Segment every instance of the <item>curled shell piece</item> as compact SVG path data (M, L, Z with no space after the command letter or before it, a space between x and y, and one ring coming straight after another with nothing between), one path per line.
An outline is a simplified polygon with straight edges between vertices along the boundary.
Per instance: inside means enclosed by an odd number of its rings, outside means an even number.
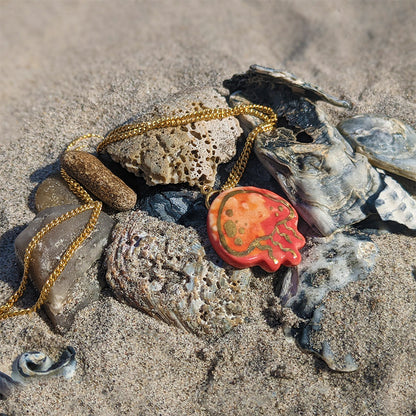
M221 262L211 248L208 254L201 244L197 233L194 229L156 219L141 211L135 211L113 229L112 242L107 251L107 281L119 299L167 323L202 336L220 336L242 322L247 311L245 300L251 275L250 269L236 270L230 267L224 268L217 264Z
M342 135L348 140L355 150L365 155L373 165L388 171L407 178L416 181L416 131L410 126L397 119L381 116L367 114L356 116L339 123L338 127Z
M59 360L55 363L47 355L42 352L26 352L17 358L13 365L12 379L23 384L33 378L49 376L61 376L67 379L71 378L75 374L76 366L76 353L73 347L68 346L62 354Z
M242 131L236 118L231 117L223 120L203 121L180 127L153 130L140 136L133 137L108 145L106 150L113 159L135 175L144 177L148 185L186 183L190 185L213 185L215 178L218 164L229 161L234 155L236 151L235 144ZM179 116L208 108L224 108L228 106L224 97L213 89L203 89L190 91L172 96L170 102L161 107L157 113L153 112L143 116L141 122L167 116Z
M16 388L20 387L28 382L40 377L43 378L47 376L61 376L67 379L71 378L75 374L76 366L75 349L69 345L62 354L58 361L54 362L51 358L42 352L34 351L21 354L14 362L11 377L1 372L0 373L0 399L7 399L13 392Z

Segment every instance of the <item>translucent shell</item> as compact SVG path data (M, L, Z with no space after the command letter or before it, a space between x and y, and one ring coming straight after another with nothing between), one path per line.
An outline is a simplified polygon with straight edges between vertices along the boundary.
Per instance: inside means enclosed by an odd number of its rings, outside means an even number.
M270 191L254 187L237 187L223 192L214 200L208 213L207 224L208 234L212 245L219 256L228 263L237 268L244 268L258 265L268 272L274 272L282 265L288 266L300 264L301 258L299 250L305 243L304 238L297 229L298 216L294 208L284 199Z

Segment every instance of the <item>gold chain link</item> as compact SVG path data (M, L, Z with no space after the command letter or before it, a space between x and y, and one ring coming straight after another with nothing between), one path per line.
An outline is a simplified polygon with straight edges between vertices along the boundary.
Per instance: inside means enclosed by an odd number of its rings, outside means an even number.
M24 270L22 280L18 289L0 308L0 320L37 311L47 299L51 289L72 257L74 253L90 235L97 223L103 204L99 201L94 201L88 193L79 183L69 176L65 170L61 168L61 174L71 190L84 204L66 213L55 219L42 228L32 239L25 250L24 261ZM78 146L79 142L93 137L103 139L97 148L98 152L104 150L109 144L146 133L148 131L161 128L182 126L198 122L225 118L245 114L254 116L264 121L251 131L246 140L243 150L224 185L221 187L221 191L235 187L239 181L246 167L254 142L259 133L270 131L274 126L277 120L277 116L271 108L260 105L240 105L233 108L206 109L178 117L171 117L161 118L148 122L125 125L112 130L105 139L101 135L87 134L74 140L67 146L66 151L75 147L80 148L85 146ZM33 251L45 235L52 229L63 222L89 209L93 210L88 222L83 230L64 253L59 262L44 284L36 302L31 308L15 309L14 307L19 298L23 295L28 281L30 265ZM207 185L200 185L201 192L206 196L206 203L209 207L209 198L218 191Z

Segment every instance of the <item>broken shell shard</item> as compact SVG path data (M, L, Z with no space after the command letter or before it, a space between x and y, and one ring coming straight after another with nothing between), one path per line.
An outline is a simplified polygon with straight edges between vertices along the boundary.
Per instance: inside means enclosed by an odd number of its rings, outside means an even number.
M186 183L192 186L204 184L213 185L217 170L218 164L229 161L234 155L236 151L235 143L242 131L236 118L231 117L221 120L201 121L184 126L152 130L142 135L133 137L108 145L105 149L113 159L135 175L144 177L148 185ZM169 116L181 116L192 112L209 108L224 108L228 106L225 98L213 89L205 89L189 91L172 96L169 102L158 110L143 116L143 121Z
M244 300L248 289L251 273L249 269L237 270L230 268L223 268L213 262L219 260L213 251L207 253L199 240L198 234L194 229L171 223L164 222L152 217L141 211L134 211L124 221L117 224L113 231L111 243L107 251L107 281L117 298L167 323L202 336L220 336L242 322L247 312Z
M347 230L342 233L336 233L329 237L316 237L309 239L306 248L302 251L303 261L299 266L288 271L283 282L280 297L283 306L291 308L295 314L309 321L299 329L292 328L292 332L301 348L307 351L312 352L324 360L332 370L345 372L354 371L358 368L351 354L346 351L340 353L332 351L331 346L333 340L330 336L331 330L321 334L322 325L326 324L324 303L329 293L340 290L352 282L366 279L372 270L376 262L378 254L378 248L366 234Z
M393 221L405 225L407 228L416 230L416 200L411 197L395 180L387 175L383 175L384 179L385 187L379 195L375 202L375 206L378 213L383 221Z
M268 272L274 272L282 265L290 266L299 264L301 257L298 250L304 245L305 241L297 229L298 218L295 210L287 201L270 191L253 187L236 187L223 192L214 200L208 213L207 224L208 234L213 247L221 258L235 267L242 268L258 265Z
M341 133L350 143L356 151L365 155L373 165L409 179L416 181L416 132L411 126L407 125L399 120L385 116L368 115L359 115L343 121L338 126Z
M66 151L61 157L61 163L64 170L73 178L84 186L88 190L107 205L116 210L120 211L124 211L133 209L136 203L137 197L136 193L123 182L120 178L115 175L97 158L93 155L89 153L81 151Z
M320 339L319 335L324 317L325 311L325 307L322 305L314 310L312 318L302 331L298 339L299 344L301 348L318 356L326 363L331 370L341 372L351 372L355 371L359 368L351 353L349 353L342 355L335 354L332 349L330 340L326 339L318 341L314 338Z
M68 329L72 323L75 313L90 302L98 297L101 288L97 279L85 279L84 275L91 266L100 258L104 248L107 244L109 235L114 222L108 215L102 212L99 217L97 224L91 234L76 251L51 289L49 296L44 306L53 324L61 329ZM40 241L32 253L32 259L30 267L30 277L36 287L40 291L68 247L82 231L90 218L92 212L88 210L59 224L49 231ZM54 219L76 207L76 205L65 205L44 209L36 217L19 235L15 241L15 247L18 258L23 263L24 254L27 246L35 234ZM78 290L75 294L72 290L76 283Z
M375 264L378 251L377 247L366 234L348 231L341 233L336 233L329 237L316 237L309 239L307 246L302 251L303 260L300 265L288 271L284 279L280 296L282 304L286 307L290 307L300 318L310 319L315 309L330 291L340 290L351 282L365 279L371 271Z

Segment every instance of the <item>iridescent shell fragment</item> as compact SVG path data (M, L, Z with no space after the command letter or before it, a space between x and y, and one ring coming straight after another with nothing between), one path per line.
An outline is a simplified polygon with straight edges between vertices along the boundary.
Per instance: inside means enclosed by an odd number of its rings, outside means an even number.
M27 352L18 357L13 364L12 378L16 381L24 384L28 381L35 378L49 376L61 376L67 379L71 378L75 374L76 366L76 353L74 347L68 346L64 351L59 359L56 363L48 356L45 353L36 351Z
M201 244L199 234L192 228L158 220L141 211L134 211L124 220L115 226L112 237L112 242L107 251L107 281L119 299L167 323L199 335L220 336L242 322L247 312L245 300L251 275L250 269L237 270L230 267L221 267L217 264L219 260L212 249L207 250Z

